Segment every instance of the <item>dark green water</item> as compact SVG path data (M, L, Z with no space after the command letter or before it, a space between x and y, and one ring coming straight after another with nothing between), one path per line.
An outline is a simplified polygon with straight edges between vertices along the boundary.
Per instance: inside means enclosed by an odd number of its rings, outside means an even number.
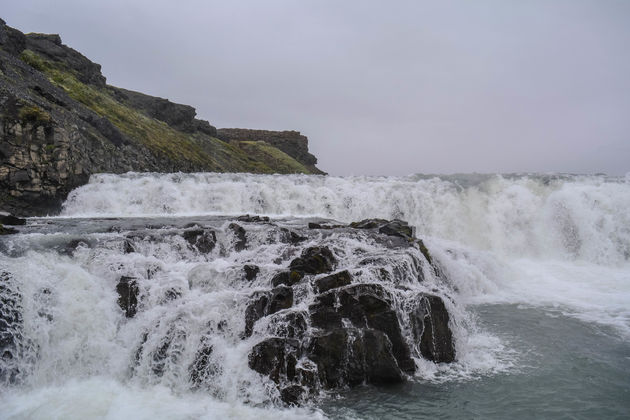
M526 308L514 305L477 306L476 312L484 329L499 337L515 352L514 366L502 373L465 380L449 380L440 383L420 381L399 386L378 388L370 387L349 391L324 406L325 413L334 418L383 419L630 419L630 343L615 332L604 327L586 323L538 308Z

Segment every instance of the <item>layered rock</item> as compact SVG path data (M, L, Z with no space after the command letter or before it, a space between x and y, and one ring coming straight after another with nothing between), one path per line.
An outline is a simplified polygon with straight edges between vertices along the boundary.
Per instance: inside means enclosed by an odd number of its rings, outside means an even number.
M290 173L294 172L321 173L312 164L304 165L298 161L306 155L306 138L298 141L296 160L283 152L280 146L272 149L278 153L251 153L246 149L235 147L217 139L217 130L206 121L195 118L196 112L193 107L175 103L165 99L107 85L99 64L93 62L77 51L63 44L59 35L24 34L0 21L0 210L26 216L56 213L69 192L88 181L91 174L98 173L202 171L229 172Z
M297 131L281 131L259 130L235 128L222 128L217 130L217 135L221 140L228 141L259 141L267 143L281 150L298 161L308 166L314 166L317 162L317 158L308 151L308 138Z

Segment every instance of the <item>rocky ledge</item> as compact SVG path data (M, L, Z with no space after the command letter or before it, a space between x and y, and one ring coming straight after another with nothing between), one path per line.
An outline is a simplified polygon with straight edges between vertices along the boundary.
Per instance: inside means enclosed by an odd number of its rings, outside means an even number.
M158 381L167 375L188 375L189 387L221 395L221 383L241 381L245 390L254 376L267 385L271 399L291 405L299 404L321 393L364 384L384 385L405 382L415 374L421 358L436 363L453 363L457 355L449 307L453 306L445 278L429 251L405 221L372 219L346 225L315 221L308 224L293 222L288 224L255 215L235 218L210 218L173 225L146 226L146 220L101 220L102 228L93 227L95 235L61 235L56 242L48 241L61 256L85 260L86 253L111 255L105 272L112 275L102 279L116 299L119 310L118 327L135 336L128 347L131 356L129 372L142 372L146 381ZM0 351L8 361L20 359L21 340L20 291L9 272L0 273L0 296L3 310L0 316ZM248 374L228 370L234 349L243 349L241 362L251 369ZM168 256L169 264L193 266L184 277L156 259L156 252ZM43 291L31 290L53 302L58 292L53 285ZM20 371L11 363L0 378L20 378ZM10 251L18 256L25 251L17 241ZM37 310L54 321L51 309L43 306ZM215 302L216 296L229 296L217 306L199 302ZM25 225L21 230L49 228ZM137 326L125 330L127 324Z
M316 160L309 152L306 137L292 132L270 132L258 130L226 130L220 134L208 121L196 118L196 110L191 106L174 103L168 100L108 85L99 65L91 61L79 52L63 44L59 35L25 34L8 26L0 18L0 211L7 211L24 216L49 214L57 212L69 191L88 182L90 174L98 173L203 171L222 172L279 173L323 173L315 166Z

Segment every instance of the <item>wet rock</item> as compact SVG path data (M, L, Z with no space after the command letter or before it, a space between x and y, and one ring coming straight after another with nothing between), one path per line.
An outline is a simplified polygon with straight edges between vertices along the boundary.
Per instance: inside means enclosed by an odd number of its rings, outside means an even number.
M269 291L256 294L251 302L246 309L245 316L245 337L251 336L255 322L263 317L277 312L281 310L290 308L293 304L293 292L292 288L285 286L279 286Z
M254 280L257 276L260 270L259 266L253 265L244 265L243 269L245 274L245 279L249 281L250 281Z
M21 218L13 216L13 215L5 213L1 213L3 214L0 214L0 224L3 225L17 226L18 225L25 225L26 221L26 219Z
M269 222L271 218L264 216L256 216L258 215L251 216L248 214L240 216L235 219L242 222L254 223Z
M380 331L368 329L336 329L323 335L314 337L309 344L307 352L309 358L315 362L318 368L319 380L325 389L337 388L348 385L353 386L365 383L381 384L403 382L404 376L391 352L391 345L386 335Z
M15 234L19 232L17 230L13 228L5 227L1 224L0 225L0 235L4 235Z
M165 336L161 340L159 346L151 353L151 366L153 373L157 376L162 377L168 364L176 365L183 351L186 338L186 331L179 326L173 325Z
M126 317L129 318L133 317L137 311L139 289L137 283L137 279L133 277L123 276L119 279L116 289L119 296L118 301L119 306L124 312Z
M305 241L307 237L300 235L293 231L286 228L280 228L281 235L280 240L280 241L284 243L295 244Z
M19 374L19 369L17 364L11 362L18 358L18 340L22 333L23 324L22 311L22 297L13 283L11 275L6 272L0 272L0 358L3 362L0 365L0 383L10 383L14 382Z
M417 243L418 243L418 247L420 251L426 259L430 265L434 265L433 264L432 258L427 248L422 240L418 240Z
M300 356L300 346L297 340L286 338L279 338L275 337L266 339L254 346L248 357L248 363L250 368L257 372L267 376L276 383L292 381L296 378L296 369L297 361Z
M207 254L211 252L215 248L217 240L215 232L211 230L207 229L193 229L184 231L182 237L188 242L190 246L195 248L201 253Z
M193 362L189 369L190 381L196 386L198 386L204 382L209 378L213 376L215 368L211 362L211 358L213 351L213 346L203 342L201 347L196 354Z
M289 269L307 274L319 274L329 272L333 270L336 261L332 253L328 247L322 247L316 246L307 248L302 252L301 256L291 261Z
M246 237L246 233L245 229L241 226L235 223L230 223L227 228L230 229L234 235L236 239L234 246L235 252L239 252L245 249L247 242Z
M343 225L333 224L322 224L313 222L309 222L308 224L308 228L311 229L323 229L328 230L338 228L343 228L344 226Z
M132 241L128 239L125 239L123 242L122 246L123 250L123 253L128 254L135 252L136 252L135 246L134 245Z
M337 288L351 284L352 280L350 273L346 270L315 280L314 282L315 288L319 293L323 293L327 291L332 289Z
M356 229L376 229L380 233L391 236L395 236L410 240L414 239L414 229L406 222L401 220L395 219L391 221L383 219L367 219L360 221L351 223L349 226Z
M80 238L81 239L73 239L69 241L62 246L58 248L60 254L64 255L73 256L76 250L80 247L92 248L94 245L94 241Z
M297 271L284 271L277 274L272 278L271 282L274 287L281 285L292 286L298 283L303 278L303 274Z
M405 372L411 373L415 371L415 364L411 358L411 352L404 339L399 321L390 296L380 284L358 284L338 290L334 289L329 292L319 296L314 304L309 307L312 325L324 330L328 330L343 327L342 318L350 321L354 327L365 329L369 328L383 332L388 338L391 345L391 351L400 369Z
M170 288L165 292L163 301L166 302L174 301L182 296L182 292L180 289L174 288Z
M300 401L305 391L303 387L299 385L291 385L281 389L280 394L281 400L285 403L290 406L295 406L299 405L299 401Z
M449 315L442 299L437 296L425 295L420 297L411 317L414 337L419 344L421 355L429 360L436 362L453 362L455 359L455 349L453 341L452 333L449 326Z
M306 315L301 311L294 311L280 314L274 317L270 325L270 333L278 336L290 338L302 338L307 329L307 324Z

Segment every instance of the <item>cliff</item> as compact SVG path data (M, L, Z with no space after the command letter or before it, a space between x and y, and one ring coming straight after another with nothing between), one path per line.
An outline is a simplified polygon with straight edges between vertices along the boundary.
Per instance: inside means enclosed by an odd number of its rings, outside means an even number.
M128 171L181 172L209 171L220 172L285 173L323 173L314 166L316 159L308 151L308 139L296 132L276 132L257 130L225 129L218 130L207 121L196 118L196 110L191 106L174 103L168 100L108 85L99 65L62 43L59 35L25 34L8 26L0 18L0 210L25 215L36 215L57 212L68 193L73 189L87 182L91 173L123 173Z

